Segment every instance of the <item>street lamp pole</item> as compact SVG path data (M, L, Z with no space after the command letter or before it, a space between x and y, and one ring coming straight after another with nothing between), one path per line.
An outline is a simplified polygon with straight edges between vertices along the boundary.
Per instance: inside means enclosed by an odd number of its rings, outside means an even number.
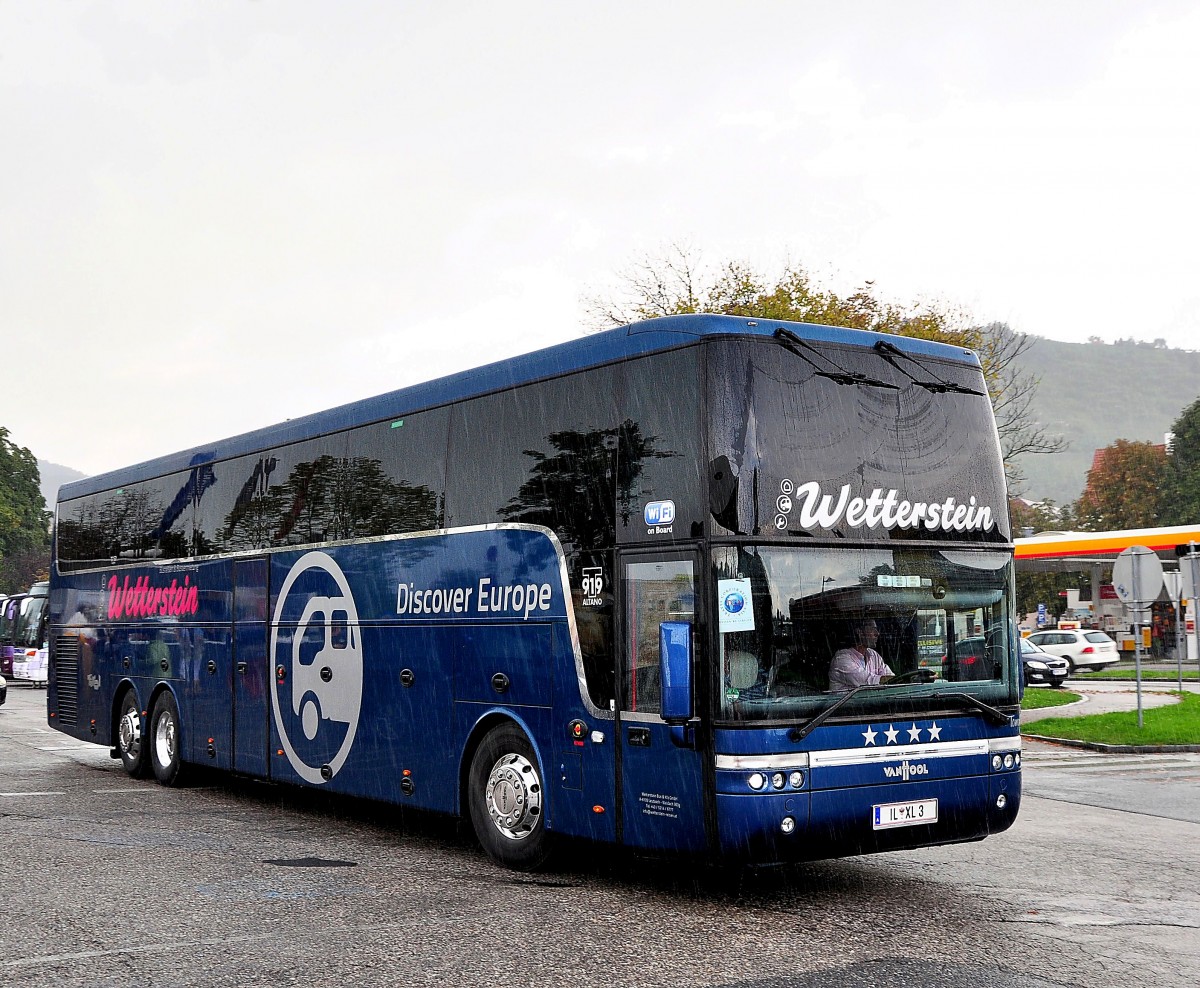
M1139 590L1139 567L1135 564L1132 568L1132 596L1134 601L1135 633L1135 671L1137 702L1137 725L1140 731L1143 727L1142 678L1141 660L1142 634L1141 618L1142 614Z

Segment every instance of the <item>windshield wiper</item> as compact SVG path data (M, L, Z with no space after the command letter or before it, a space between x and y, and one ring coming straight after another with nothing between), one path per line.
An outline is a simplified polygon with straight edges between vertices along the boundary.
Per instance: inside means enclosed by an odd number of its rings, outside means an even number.
M822 724L853 697L865 691L881 689L911 681L926 683L930 681L933 675L930 669L920 669L894 677L886 683L860 685L851 689L806 723L789 731L789 740L798 742Z
M980 396L984 396L984 393L943 379L934 374L934 380L922 380L915 377L898 364L895 357L901 357L914 363L927 373L932 373L917 360L888 341L880 340L874 344L874 348L882 358L916 385L934 393L950 392Z
M864 684L853 688L806 723L790 730L788 734L788 739L794 742L801 740L824 722L851 699L864 691L882 689L886 684Z
M960 701L981 711L988 721L999 726L1007 726L1011 724L1012 718L1007 714L972 695L964 692L945 692L924 694L910 699L948 699Z
M797 743L831 717L835 712L857 695L866 691L877 690L910 682L929 683L933 675L930 669L919 669L895 677L886 683L860 685L848 691L828 707L804 724L790 730L788 734L789 740ZM981 711L988 721L999 726L1011 725L1011 717L1003 712L970 694L962 692L940 692L905 696L904 700L947 699L960 701Z
M873 378L861 373L848 371L837 364L810 344L789 330L781 327L775 330L774 335L787 349L810 365L816 375L829 379L841 385L863 385L900 391L899 386ZM802 348L821 357L828 364L836 369L832 371L823 369L813 360L798 348Z

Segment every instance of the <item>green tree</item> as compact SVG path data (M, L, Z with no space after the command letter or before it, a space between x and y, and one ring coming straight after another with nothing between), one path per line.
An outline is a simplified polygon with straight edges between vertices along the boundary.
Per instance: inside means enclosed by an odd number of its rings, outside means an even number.
M0 591L10 593L26 590L31 583L48 575L49 516L39 485L40 481L36 458L30 451L11 442L8 429L0 425Z
M1008 504L1010 525L1015 537L1045 533L1071 530L1074 522L1073 514L1070 508L1061 509L1051 500L1032 503L1016 498L1010 498Z
M1023 454L1057 452L1065 447L1064 439L1050 434L1032 415L1031 403L1040 379L1017 369L1016 360L1033 342L1002 323L974 324L964 311L939 303L898 304L880 299L871 280L844 296L820 285L802 266L789 264L773 280L741 262L727 261L711 275L703 269L695 250L675 244L659 254L645 256L617 275L621 287L616 295L594 296L586 301L592 328L599 329L655 317L702 312L822 324L925 339L973 349L980 359L996 419L1010 485L1016 488L1022 479L1013 459Z
M1163 501L1163 523L1169 525L1195 524L1200 521L1200 398L1183 411L1172 427L1173 438L1171 452L1167 459L1166 480Z
M1036 611L1039 604L1045 604L1050 618L1055 619L1065 610L1066 600L1059 591L1088 585L1090 578L1089 574L1077 571L1050 571L1044 572L1028 569L1016 572L1016 608L1018 617ZM1059 507L1052 501L1044 501L1032 504L1015 498L1009 500L1009 512L1012 531L1017 538L1032 534L1074 530L1077 526L1072 506Z
M1167 477L1167 457L1164 448L1149 442L1135 442L1121 439L1099 451L1092 469L1088 471L1086 487L1076 506L1077 519L1083 530L1102 531L1154 527L1162 524L1162 493Z

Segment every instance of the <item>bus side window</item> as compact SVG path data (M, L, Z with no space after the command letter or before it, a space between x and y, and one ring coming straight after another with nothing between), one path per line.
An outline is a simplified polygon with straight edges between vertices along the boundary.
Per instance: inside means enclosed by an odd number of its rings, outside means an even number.
M657 713L661 711L660 650L660 625L665 621L694 622L694 567L690 560L656 560L647 562L632 562L625 565L626 632L622 682L623 688L622 710L640 713Z

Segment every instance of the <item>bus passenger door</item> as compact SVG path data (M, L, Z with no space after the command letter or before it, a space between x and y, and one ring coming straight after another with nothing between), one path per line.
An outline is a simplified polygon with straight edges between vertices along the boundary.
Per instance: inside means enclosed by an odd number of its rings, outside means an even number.
M618 722L622 841L627 846L661 850L700 851L706 849L703 758L695 746L683 746L661 715L660 654L660 626L665 622L680 622L692 625L693 654L700 640L696 627L696 575L699 558L692 552L629 553L621 554L621 630ZM693 689L697 678L693 661Z
M233 728L234 770L261 777L268 776L268 720L269 716L268 643L268 559L235 560L233 567L234 596L233 657L233 688L230 714Z

